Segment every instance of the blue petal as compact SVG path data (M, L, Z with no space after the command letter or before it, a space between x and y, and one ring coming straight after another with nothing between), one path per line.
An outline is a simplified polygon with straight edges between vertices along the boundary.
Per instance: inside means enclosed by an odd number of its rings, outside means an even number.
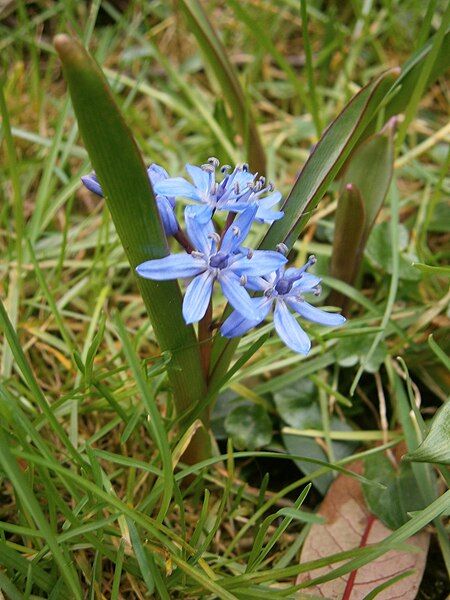
M232 271L239 275L260 276L268 274L278 269L279 267L287 262L287 258L277 251L255 250L251 258L247 258L247 256L241 256L234 262L229 267Z
M168 198L164 196L157 196L156 201L159 213L166 235L173 235L177 232L179 228L178 223L176 218L171 204Z
M204 205L191 206L193 214L195 214L198 221L204 225L211 221L213 211L213 207L209 204Z
M81 177L81 181L88 190L102 197L103 197L103 191L94 172L93 172L88 175Z
M295 293L301 292L314 291L314 288L320 284L321 278L315 275L307 273L304 273L301 278L294 282L291 288L297 292ZM289 268L286 272L286 276L290 276L288 274Z
M185 166L186 170L194 183L195 187L204 195L208 193L210 189L212 181L212 174L207 171L193 165L187 164Z
M252 302L260 313L259 319L250 319L241 315L238 311L234 311L224 322L220 330L222 336L229 338L242 336L244 334L250 329L256 326L265 319L273 303L273 298L252 298Z
M338 313L329 313L311 305L305 301L292 298L288 296L286 300L289 305L294 310L303 318L307 320L321 325L334 327L343 325L347 319Z
M147 168L147 173L151 183L153 186L160 181L165 180L169 178L167 171L162 167L156 164L157 163L153 163Z
M204 207L188 206L185 210L185 220L188 236L192 243L195 249L209 256L211 252L213 242L210 236L214 233L214 226L211 220L210 220L205 223L201 222L198 216L198 208L202 208Z
M225 199L221 198L217 204L217 210L229 211L237 213L242 212L248 209L252 205L247 202L241 202L231 199L227 198Z
M167 280L179 278L191 277L203 272L206 268L206 263L201 259L195 258L189 254L180 254L167 255L165 258L150 260L140 264L136 268L137 273L142 277L154 280Z
M278 220L284 217L284 211L275 211L267 209L262 208L258 208L255 218L257 221L271 224L273 221Z
M261 276L248 276L246 285L244 286L248 289L255 291L264 291L273 285L271 282Z
M259 312L252 302L252 300L246 290L240 283L239 278L227 270L223 270L218 274L218 279L222 288L223 293L235 310L251 319L259 319Z
M224 235L220 250L223 252L228 254L233 252L244 240L247 236L253 222L257 209L257 205L250 205L246 210L239 215L228 229Z
M255 175L248 171L242 169L238 169L235 174L232 181L234 187L237 182L241 193L247 185L254 179Z
M277 300L274 316L274 323L276 331L285 344L294 351L306 355L310 351L311 343L307 335L300 326L295 319L290 313L286 305L282 300Z
M178 177L157 181L154 186L153 185L155 194L159 194L167 196L180 196L194 200L202 201L202 199L195 186L183 178Z
M183 316L187 325L198 321L205 315L211 297L214 278L213 273L206 271L194 278L187 288L183 303Z
M258 203L261 208L262 206L265 210L266 209L272 208L275 204L279 203L282 197L281 193L277 191L274 191L268 195L263 198L260 198Z

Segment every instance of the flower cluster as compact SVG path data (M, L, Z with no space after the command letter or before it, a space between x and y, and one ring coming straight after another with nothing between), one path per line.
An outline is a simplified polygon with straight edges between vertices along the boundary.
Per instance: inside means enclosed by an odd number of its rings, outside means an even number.
M203 166L185 165L191 181L180 177L170 178L162 167L152 164L148 169L148 175L156 196L158 209L165 232L183 245L184 252L142 263L135 269L140 276L151 280L190 279L183 301L183 317L188 324L200 321L205 315L212 299L213 285L217 283L234 310L221 326L220 333L227 338L240 336L263 321L273 308L275 329L285 344L295 352L307 354L312 344L290 310L309 321L332 327L342 325L346 320L341 314L324 312L304 300L304 293L320 294L320 279L306 270L316 261L312 256L302 268L286 268L287 247L280 243L276 251L250 249L243 245L254 221L270 224L283 217L283 212L272 209L281 199L281 194L262 177L252 174L246 165L219 167L219 161L212 157ZM186 235L181 229L175 214L175 200L178 196L190 201L184 212ZM85 187L99 195L103 195L101 187L94 173L82 178ZM218 230L213 218L216 212L227 212L226 223L222 230ZM222 177L217 178L218 170Z

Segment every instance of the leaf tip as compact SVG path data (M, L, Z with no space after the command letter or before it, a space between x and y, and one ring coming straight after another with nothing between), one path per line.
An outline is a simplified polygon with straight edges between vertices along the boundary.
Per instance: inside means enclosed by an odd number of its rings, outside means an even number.
M58 34L54 37L53 42L54 46L57 51L60 55L66 52L71 45L72 40L71 39L67 34Z
M60 58L63 63L72 62L83 57L84 50L81 44L74 38L68 35L63 33L64 34L58 34L54 37L53 42L55 48Z

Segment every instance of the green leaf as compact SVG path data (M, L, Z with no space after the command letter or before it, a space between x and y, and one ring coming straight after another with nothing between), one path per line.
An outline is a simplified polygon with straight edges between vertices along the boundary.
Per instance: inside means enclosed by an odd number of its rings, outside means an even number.
M286 200L282 208L285 214L284 218L274 223L269 230L260 247L273 249L278 243L283 242L291 248L308 221L313 211L342 166L360 137L367 124L377 112L382 101L398 74L398 69L393 69L384 73L361 90L347 105L336 119L325 131L304 166L292 190Z
M384 222L375 226L369 239L367 244L366 253L367 257L373 265L387 273L393 274L393 253L389 233L389 223ZM407 255L400 253L407 245L409 233L405 226L400 224L398 228L399 242L398 250L400 254L399 257L399 275L401 279L412 281L420 281L421 275L412 265L413 260L407 258Z
M450 267L442 265L438 266L430 265L424 263L414 262L411 265L415 268L428 275L446 276L449 277L450 275Z
M322 417L318 399L317 387L310 381L304 379L274 395L274 400L279 414L290 427L297 429L314 429L319 430L323 429ZM327 461L328 457L322 446L310 437L288 433L282 433L283 443L289 453L323 461ZM336 461L349 456L356 446L353 442L332 441L332 448ZM313 484L323 496L334 479L332 474L328 473L313 480ZM330 429L337 431L352 431L351 427L337 417L333 415L330 419ZM313 472L316 468L314 464L306 461L296 460L295 463L299 469L307 475Z
M282 433L282 439L288 453L301 456L310 459L320 460L325 462L329 462L328 456L322 447L315 440L310 437L286 433ZM338 461L350 456L357 446L357 443L353 442L333 441L331 445L334 453L335 460ZM307 412L305 409L305 425L300 428L322 430L323 426L320 417L320 408L313 406ZM333 476L330 472L314 479L312 483L321 494L324 495L333 481ZM306 475L313 473L316 469L315 464L304 460L294 460L297 467ZM330 418L330 427L335 431L352 431L351 427L336 417Z
M80 130L94 168L104 191L108 207L132 269L145 260L162 257L168 255L168 247L144 164L137 145L114 100L102 71L77 40L72 39L65 35L58 35L55 39L55 46L60 56ZM179 285L174 281L158 282L137 278L137 283L152 323L161 351L171 351L172 360L168 368L168 374L173 388L178 411L182 412L198 402L205 392L205 385L200 363L199 349L193 328L185 324L181 313L182 301Z
M387 350L386 345L381 341L367 363L366 357L370 350L375 337L374 335L360 335L358 336L350 336L345 338L341 338L338 343L336 349L336 355L338 364L343 367L352 367L359 363L364 365L364 371L371 373L377 372L387 356Z
M309 379L302 378L297 380L294 384L289 386L278 392L274 392L273 396L277 410L282 419L291 427L296 427L298 422L300 422L303 416L303 409L311 405L314 401L318 401L318 394L317 389L313 382Z
M266 162L265 153L251 109L245 97L243 90L233 66L228 59L226 50L213 28L202 6L198 0L180 0L179 6L186 17L191 30L211 67L219 83L225 99L228 104L239 131L243 139L248 141L248 159L252 170L262 174L266 173Z
M446 368L450 371L450 358L446 352L440 347L434 339L431 333L428 338L428 343L430 347L434 353L439 359Z
M252 404L237 407L228 415L225 421L225 428L228 434L232 437L233 443L239 450L245 448L252 450L269 444L272 438L272 424L270 419L263 407L259 405Z
M392 179L394 158L394 145L393 141L396 119L394 118L385 126L381 132L369 138L357 147L349 162L343 175L341 192L336 217L331 266L331 276L353 285L357 276L365 245L386 197ZM330 299L330 303L339 306L348 303L343 296L335 292Z
M424 440L417 449L405 455L402 460L414 462L423 462L443 464L450 464L450 401L447 401L437 412L433 419L430 430Z
M386 485L386 489L373 492L375 488L362 485L366 501L370 510L390 529L395 530L410 521L409 512L422 510L427 506L423 499L415 477L410 465L402 464L396 470L387 457L383 454L377 454L365 460L365 476Z
M330 268L330 275L334 278L349 284L354 283L360 259L358 252L363 238L366 220L364 203L359 190L353 183L348 183L344 187L339 198L336 214L332 253ZM334 290L328 300L331 305L344 307L349 301L344 295Z

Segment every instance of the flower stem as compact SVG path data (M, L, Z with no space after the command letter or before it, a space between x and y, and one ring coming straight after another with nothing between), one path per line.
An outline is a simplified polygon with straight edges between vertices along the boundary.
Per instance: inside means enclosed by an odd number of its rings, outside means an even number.
M200 351L201 363L204 376L206 382L208 381L211 357L211 334L212 312L212 302L210 301L205 315L199 323L198 336Z
M173 236L176 241L185 249L188 254L192 253L193 249L194 249L189 240L184 232L180 227L177 232Z

